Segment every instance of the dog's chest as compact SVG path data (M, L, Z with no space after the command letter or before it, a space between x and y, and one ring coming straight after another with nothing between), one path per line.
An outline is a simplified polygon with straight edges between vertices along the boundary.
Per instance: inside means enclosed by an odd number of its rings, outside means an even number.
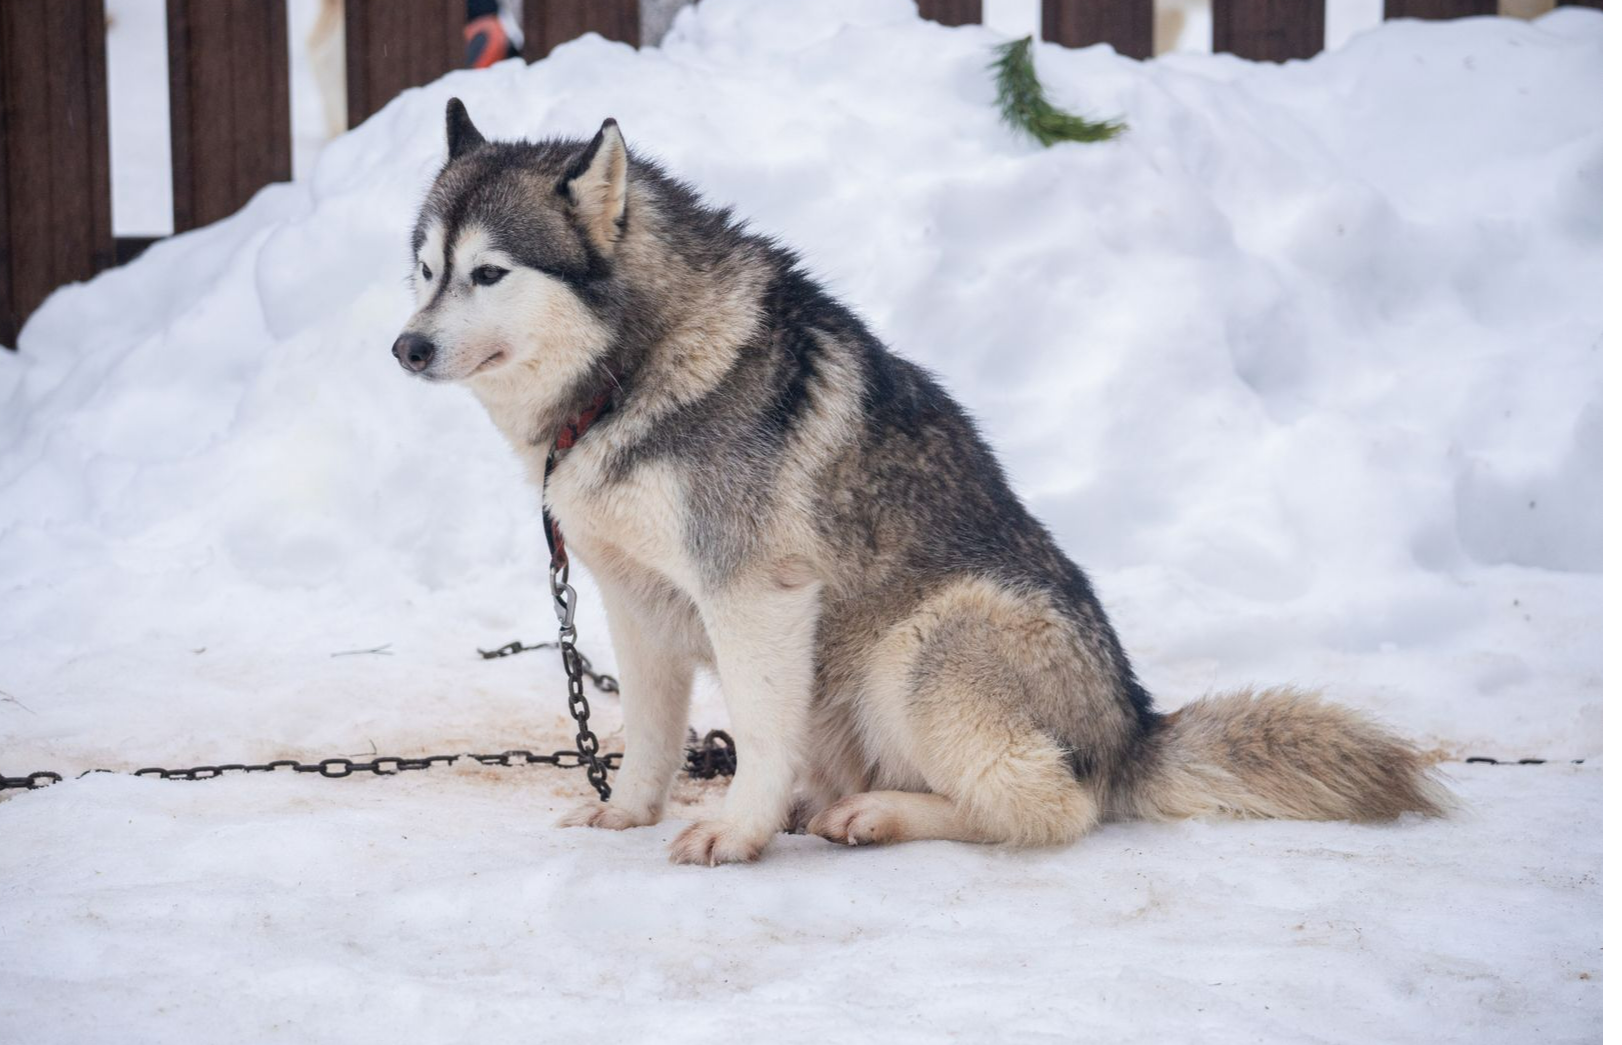
M651 572L664 578L682 590L693 591L697 577L687 549L684 498L678 477L673 470L655 463L638 465L627 475L607 478L597 456L585 447L570 451L555 468L546 490L547 505L562 529L569 551L595 573Z

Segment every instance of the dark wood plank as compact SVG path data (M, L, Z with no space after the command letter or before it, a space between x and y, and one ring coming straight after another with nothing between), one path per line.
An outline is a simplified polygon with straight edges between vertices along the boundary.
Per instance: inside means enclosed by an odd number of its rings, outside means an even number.
M1109 44L1121 55L1144 60L1153 56L1154 0L1041 0L1041 38L1068 47L1084 47L1099 43Z
M348 126L355 127L406 89L424 85L465 64L466 52L463 30L466 13L466 0L345 0L345 49Z
M1494 15L1498 13L1497 0L1384 0L1384 19L1411 18L1436 20L1483 15Z
M1323 50L1325 26L1325 0L1213 0L1213 50L1220 52L1229 52L1247 59L1279 62L1291 59L1308 58Z
M524 56L527 61L534 61L544 57L554 48L588 32L596 32L608 39L640 45L640 17L638 0L527 0L524 6Z
M983 0L918 0L917 4L920 15L924 18L949 26L956 26L982 23L983 17Z
M140 237L114 237L114 260L116 265L123 265L137 258L151 246L165 237L138 236Z
M288 42L285 4L266 0L167 0L168 25L174 230L179 232L205 225L234 213L263 185L292 177L288 73Z
M0 4L0 343L14 348L22 322L56 286L89 277L113 262L106 99L105 16L102 0L3 0Z
M10 214L12 200L8 172L14 164L10 149L12 140L7 117L12 91L11 80L18 66L9 54L13 45L8 27L9 16L0 10L0 346L15 350L21 321L20 306L12 288L11 261L13 249Z

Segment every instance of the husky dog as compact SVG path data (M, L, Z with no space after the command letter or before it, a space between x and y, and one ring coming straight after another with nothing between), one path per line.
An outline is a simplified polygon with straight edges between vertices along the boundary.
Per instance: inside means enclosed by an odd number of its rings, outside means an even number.
M657 823L682 759L692 680L700 665L718 673L740 757L720 819L691 823L670 846L673 861L708 865L756 859L776 832L794 827L849 845L927 839L1042 846L1071 842L1106 820L1210 815L1368 820L1441 812L1447 799L1416 749L1355 714L1286 688L1230 694L1157 714L1083 573L1018 501L971 420L925 371L889 352L858 318L805 273L792 253L747 229L653 164L630 154L612 119L589 141L487 142L455 98L447 106L448 159L429 192L411 237L417 310L393 347L402 366L425 379L469 386L528 468L573 551L600 585L623 684L626 751L610 802L585 805L562 823L619 829ZM543 483L546 458L566 426L582 432Z

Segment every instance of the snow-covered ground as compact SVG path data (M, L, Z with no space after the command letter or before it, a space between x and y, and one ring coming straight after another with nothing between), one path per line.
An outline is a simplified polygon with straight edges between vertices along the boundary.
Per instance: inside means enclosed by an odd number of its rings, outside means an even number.
M1533 771L1473 767L1453 774L1475 811L1448 823L1388 828L1255 823L1114 824L1067 851L1002 852L936 841L893 849L850 849L803 836L786 838L757 866L674 869L661 856L678 823L625 833L545 830L539 826L568 807L548 770L495 770L382 780L229 779L199 786L102 776L7 803L3 825L26 846L1 846L0 1039L21 1042L250 1042L564 1040L647 1042L1461 1042L1591 1043L1599 1039L1599 770L1577 767Z
M262 192L243 212L47 301L0 364L0 772L567 745L560 676L550 654L484 663L471 650L548 631L536 499L471 397L404 379L387 351L410 306L403 284L410 215L441 157L443 101L458 94L490 135L586 134L612 113L633 143L792 244L897 350L933 368L983 422L1020 490L1092 575L1147 683L1166 707L1245 681L1315 683L1448 753L1589 759L1583 767L1447 768L1468 808L1449 823L1115 825L1065 851L1017 854L940 843L852 853L809 838L782 839L759 866L704 872L664 864L675 822L622 835L550 828L584 781L549 769L454 771L339 782L277 776L188 784L94 776L0 803L0 1040L325 1040L361 1032L455 1039L463 1028L596 1028L634 1040L957 1036L1125 1040L1593 1040L1600 1024L1600 14L1566 9L1539 20L1388 24L1310 62L1271 67L1194 53L1134 64L1104 49L1039 49L1039 69L1062 104L1130 122L1121 142L1040 150L998 124L985 64L997 30L920 23L904 0L705 0L657 51L582 39L532 67L513 62L411 92L322 152L309 177ZM612 668L604 627L588 584L582 646ZM708 688L694 716L701 727L724 721Z

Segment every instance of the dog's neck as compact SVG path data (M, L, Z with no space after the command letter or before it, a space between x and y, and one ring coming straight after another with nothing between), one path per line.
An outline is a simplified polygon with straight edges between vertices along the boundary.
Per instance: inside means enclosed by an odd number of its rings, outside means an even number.
M605 415L617 408L625 390L620 378L605 368L594 368L593 374L560 393L540 382L529 384L511 381L472 381L470 386L500 432L521 455L543 458L561 442L571 446Z

